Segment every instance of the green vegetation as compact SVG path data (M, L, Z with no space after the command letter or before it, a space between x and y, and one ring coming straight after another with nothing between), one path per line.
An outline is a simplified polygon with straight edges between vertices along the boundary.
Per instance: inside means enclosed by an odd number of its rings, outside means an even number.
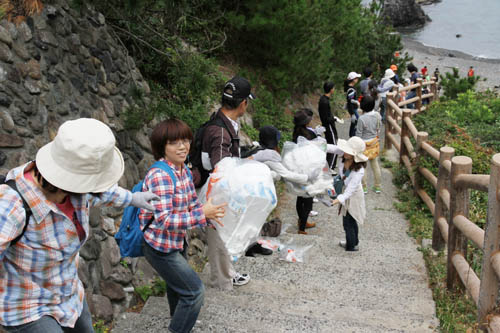
M152 296L164 296L166 292L166 283L163 279L159 278L158 278L154 280L152 285L148 285L140 286L136 287L135 290L136 294L142 299L142 301L146 302L149 297Z
M429 142L436 148L447 146L455 148L455 156L464 155L473 159L473 174L489 174L492 154L496 151L500 151L500 98L490 91L479 93L472 90L479 78L460 78L455 70L442 79L445 97L442 101L431 104L425 112L418 114L412 119L417 129L425 130L429 135ZM473 301L460 289L449 291L446 287L446 254L442 252L436 253L429 249L422 249L427 266L441 330L445 332L463 332L477 329L476 316L477 310ZM384 167L391 166L393 170L394 182L399 188L397 197L400 201L394 205L410 222L410 234L419 241L424 238L432 239L433 217L423 202L414 196L406 168L383 160ZM470 198L469 219L484 229L487 216L487 193L471 189ZM477 275L480 276L482 259L482 251L469 240L467 251L467 260ZM421 161L422 165L437 175L438 163L430 157L424 157ZM436 191L425 179L421 185L433 199Z
M98 321L93 323L93 328L95 333L109 333L111 329L110 330L110 325L106 325L106 323L102 320L98 320Z
M445 99L453 99L457 98L458 94L463 93L469 90L474 90L476 83L480 80L479 76L464 77L460 77L459 74L458 68L452 68L452 73L448 72L444 75L440 75L441 80L440 84L444 89L443 95Z
M334 80L341 91L341 83L349 71L360 71L370 64L379 74L393 62L403 69L408 57L393 58L394 51L401 49L400 37L383 24L378 15L380 8L379 1L374 1L370 8L360 6L361 0L317 1L283 0L231 2L200 0L131 0L123 1L73 0L74 7L83 11L89 3L105 15L107 21L128 51L149 83L152 91L148 98L152 100L147 107L140 105L134 106L124 115L127 127L131 129L138 128L155 117L178 117L184 120L195 130L207 117L207 113L218 101L223 82L235 73L248 77L256 89L257 100L252 103L249 111L254 117L254 128L271 124L282 130L284 140L289 139L291 127L291 110L286 110L285 106L295 94L308 93L321 87L324 80ZM217 66L223 63L226 67Z

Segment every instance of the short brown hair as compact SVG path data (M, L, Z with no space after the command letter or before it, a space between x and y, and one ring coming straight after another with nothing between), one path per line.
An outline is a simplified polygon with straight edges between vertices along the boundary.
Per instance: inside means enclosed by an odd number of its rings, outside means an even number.
M165 153L165 147L167 143L186 139L191 140L193 139L193 135L192 131L188 125L183 121L178 119L172 118L161 122L154 128L150 138L151 146L154 158L158 160L164 157Z

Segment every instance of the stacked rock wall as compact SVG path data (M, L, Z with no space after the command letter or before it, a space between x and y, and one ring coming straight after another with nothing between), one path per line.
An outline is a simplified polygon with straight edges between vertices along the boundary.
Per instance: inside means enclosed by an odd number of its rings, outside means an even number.
M63 1L54 1L57 3L46 6L41 14L30 17L18 25L2 20L0 24L0 174L5 174L12 168L34 159L38 149L53 139L60 124L67 120L83 117L93 117L106 123L114 130L118 147L122 151L126 165L125 175L120 181L121 186L130 188L145 174L146 168L153 160L150 151L147 129L131 132L125 130L121 116L134 101L129 96L130 89L136 86L149 93L149 88L134 63L106 23L103 15L87 8L76 11ZM107 208L91 211L91 235L80 254L79 274L84 285L91 309L96 317L108 320L134 302L133 287L149 284L155 275L151 268L144 260L121 260L118 248L113 237L120 222L121 211Z

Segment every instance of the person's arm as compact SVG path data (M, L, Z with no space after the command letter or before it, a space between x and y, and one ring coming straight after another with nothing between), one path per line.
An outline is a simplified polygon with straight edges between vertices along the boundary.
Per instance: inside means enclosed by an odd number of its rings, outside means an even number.
M99 206L103 206L125 207L131 204L132 198L132 194L130 191L123 188L115 184L110 188L106 191L101 193L95 194L90 194L92 193L85 194L90 206L95 207Z
M349 176L350 180L343 193L337 196L337 198L342 205L344 205L346 200L348 200L358 188L361 184L364 173L364 168L362 168L358 171L352 171Z
M26 221L25 222L26 214L22 200L17 192L6 185L2 185L0 188L0 261L2 260L12 240L19 236L24 228Z
M363 118L359 118L356 129L356 133L355 135L362 138L363 131L364 125L364 123Z
M216 164L221 160L226 157L231 157L231 138L227 130L222 127L216 126L209 126L205 132L204 138L204 142L208 142L208 152L212 168L215 168Z
M353 104L357 106L359 105L359 103L356 99L356 92L354 88L350 88L347 93L347 98L349 102L349 103Z
M145 184L148 189L160 197L160 200L153 202L155 209L154 214L155 224L163 225L165 229L170 231L179 230L185 230L200 226L202 227L206 225L206 221L202 206L198 202L195 198L194 188L188 187L187 191L193 191L189 194L194 195L193 198L197 203L190 205L184 210L180 210L176 207L174 191L174 183L170 176L165 172L159 169L157 169L147 174ZM181 186L179 181L177 181L177 186ZM144 213L141 209L141 215Z
M327 144L327 153L331 154L342 155L344 154L343 150L342 150L336 145L331 144Z
M305 174L298 173L288 170L282 163L278 162L265 162L265 163L271 170L275 171L278 175L287 180L293 182L303 185L307 184L308 182L308 176Z

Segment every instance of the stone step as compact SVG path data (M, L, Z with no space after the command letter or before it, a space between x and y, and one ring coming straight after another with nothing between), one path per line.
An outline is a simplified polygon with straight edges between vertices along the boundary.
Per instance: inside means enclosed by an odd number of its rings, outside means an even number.
M381 310L376 307L364 309L346 303L332 304L327 298L317 297L308 299L299 297L293 300L273 295L264 295L260 293L240 293L241 288L234 292L225 292L208 289L205 304L200 314L199 319L203 325L197 325L201 332L210 331L209 327L217 327L216 333L224 329L245 327L248 332L279 332L283 331L304 332L327 332L333 328L337 329L341 327L345 330L356 328L355 332L381 332L385 331L416 332L432 331L436 323L429 325L432 320L432 314L409 313L394 311ZM166 298L151 298L141 313L152 318L161 318L168 314L168 303ZM382 324L380 318L384 318Z

